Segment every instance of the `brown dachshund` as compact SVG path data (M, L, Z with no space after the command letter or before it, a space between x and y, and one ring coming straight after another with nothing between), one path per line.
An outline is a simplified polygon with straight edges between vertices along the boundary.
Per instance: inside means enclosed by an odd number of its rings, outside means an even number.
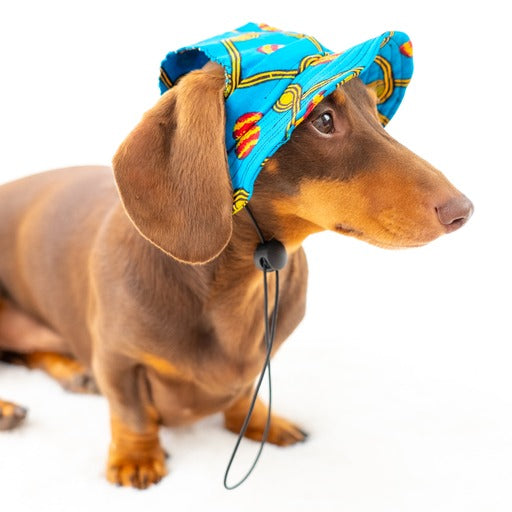
M264 359L261 277L252 260L258 237L246 211L231 215L232 192L228 173L224 137L224 75L221 67L211 64L182 78L144 117L119 148L113 160L114 182L110 168L98 167L59 169L0 186L0 348L32 367L43 368L71 390L93 391L95 382L110 404L112 435L107 467L107 480L122 485L143 488L159 481L166 473L165 456L158 437L159 425L182 425L223 410L226 428L238 433L245 416L255 380ZM281 292L275 349L288 337L304 316L307 268L302 242L310 234L328 229L387 248L418 247L462 226L472 214L472 204L436 169L391 138L379 123L375 94L355 78L323 100L263 168L250 204L266 238L278 238L287 248L290 260L281 273ZM286 446L304 440L304 432L288 420L272 415L269 442ZM8 402L0 402L0 429L12 428L25 416L25 409ZM246 436L261 439L268 408L258 401ZM271 277L269 294L273 295L274 281Z

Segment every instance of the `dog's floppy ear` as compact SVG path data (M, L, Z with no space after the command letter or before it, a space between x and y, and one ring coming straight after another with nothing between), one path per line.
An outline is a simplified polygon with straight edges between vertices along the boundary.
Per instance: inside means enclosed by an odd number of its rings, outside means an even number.
M178 260L189 263L204 263L216 257L225 247L230 239L232 230L232 192L228 170L225 142L225 115L223 94L225 83L223 67L209 62L202 70L193 71L186 75L172 88L163 95L155 106L144 115L141 121L120 146L113 160L114 174L122 201L127 213L141 234L161 249Z

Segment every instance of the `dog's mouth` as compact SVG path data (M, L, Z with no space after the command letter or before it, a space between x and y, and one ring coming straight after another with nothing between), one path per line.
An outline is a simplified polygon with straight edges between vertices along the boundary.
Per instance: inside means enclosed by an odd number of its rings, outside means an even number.
M379 240L373 237L367 235L363 232L349 225L341 223L337 223L334 228L334 231L342 234L347 235L361 239L371 244L384 249L401 249L422 247L427 244L431 240L423 241L416 241L401 239L395 243L390 243L389 241ZM394 237L396 236L393 232Z
M340 223L339 223L335 225L335 231L339 232L339 233L351 235L356 236L363 236L363 232L356 229L348 225Z

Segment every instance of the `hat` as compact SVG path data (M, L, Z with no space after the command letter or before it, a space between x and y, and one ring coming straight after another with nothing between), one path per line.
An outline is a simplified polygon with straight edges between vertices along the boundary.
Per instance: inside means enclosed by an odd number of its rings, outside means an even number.
M233 189L233 213L240 211L252 196L254 183L265 162L289 139L293 131L309 114L322 99L353 78L359 76L363 82L374 86L379 100L377 107L382 125L386 125L399 106L413 72L412 45L406 33L390 31L342 52L333 53L312 36L291 32L285 32L264 24L249 23L237 29L169 53L161 64L160 87L162 94L174 85L177 79L190 71L202 68L210 59L225 68L226 146Z

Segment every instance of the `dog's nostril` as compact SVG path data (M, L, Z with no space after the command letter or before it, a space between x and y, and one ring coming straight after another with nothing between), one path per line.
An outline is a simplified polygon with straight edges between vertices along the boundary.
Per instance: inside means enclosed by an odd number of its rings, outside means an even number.
M444 225L447 232L452 232L464 225L471 216L474 208L472 202L465 196L461 194L461 195L452 198L442 205L435 208L439 221Z

